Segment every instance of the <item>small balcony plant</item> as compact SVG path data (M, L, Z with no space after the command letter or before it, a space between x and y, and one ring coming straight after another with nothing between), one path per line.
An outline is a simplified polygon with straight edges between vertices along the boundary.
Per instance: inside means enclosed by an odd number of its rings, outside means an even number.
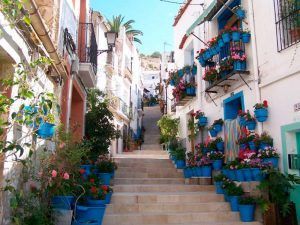
M222 127L224 123L223 119L220 118L220 119L214 121L213 125L215 130L218 132L222 131Z
M255 108L254 112L256 119L260 122L265 122L267 120L268 116L268 103L265 99L263 102L264 103L258 103L254 105L254 110Z
M208 121L207 116L206 118L205 113L200 110L198 110L197 112L196 110L195 117L198 121L198 127L203 127L207 125Z
M203 80L208 81L210 84L217 80L218 76L218 71L214 68L208 68L210 69L206 69L205 74L204 72Z

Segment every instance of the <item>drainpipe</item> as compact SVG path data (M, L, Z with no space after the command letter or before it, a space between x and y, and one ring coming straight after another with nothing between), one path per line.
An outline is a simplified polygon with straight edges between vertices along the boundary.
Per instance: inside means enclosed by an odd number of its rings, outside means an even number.
M249 27L252 32L251 37L252 37L252 41L251 45L252 47L253 63L254 83L255 99L257 103L261 102L261 93L259 85L260 80L259 75L259 67L257 51L257 43L255 25L255 19L253 7L253 0L249 0L248 3L248 7L249 11L248 15L250 15L249 18L250 19L249 23ZM263 129L263 127L262 123L258 123L258 132L261 133L262 133Z
M66 70L65 69L53 43L44 24L41 18L42 18L40 14L34 1L32 0L27 0L29 1L24 1L24 8L28 10L30 17L31 21L31 25L34 30L41 41L52 60L54 60L54 65L55 69L59 75L61 75L65 78L67 74Z

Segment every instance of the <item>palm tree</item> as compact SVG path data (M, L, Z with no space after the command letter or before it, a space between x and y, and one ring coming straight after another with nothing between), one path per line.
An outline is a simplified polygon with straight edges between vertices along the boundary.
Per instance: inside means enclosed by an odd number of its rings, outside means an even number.
M110 27L110 31L114 32L119 33L121 27L124 26L126 31L126 33L128 36L132 36L134 41L140 44L142 44L141 40L136 36L143 35L143 32L139 30L133 29L133 28L132 24L136 22L133 20L129 20L126 22L124 22L125 17L121 15L117 15L119 16L113 16L112 20L108 20L108 23Z

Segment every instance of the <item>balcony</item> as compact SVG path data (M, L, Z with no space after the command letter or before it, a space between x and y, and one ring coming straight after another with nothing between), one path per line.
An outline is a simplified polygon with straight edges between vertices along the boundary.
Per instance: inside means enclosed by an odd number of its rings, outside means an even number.
M130 111L128 106L123 100L116 96L112 93L108 93L109 103L109 105L113 112L117 113L120 116L127 120L130 118Z
M79 63L79 75L83 83L87 88L91 88L95 86L96 82L97 66L97 52L98 48L94 31L94 28L92 23L80 23L79 26L78 42L79 44L78 49Z

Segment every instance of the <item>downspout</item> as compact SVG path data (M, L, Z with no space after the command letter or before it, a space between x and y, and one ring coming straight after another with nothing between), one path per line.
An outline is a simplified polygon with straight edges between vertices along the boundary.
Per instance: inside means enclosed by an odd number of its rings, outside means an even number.
M251 15L250 18L250 20L249 27L252 32L251 37L252 35L252 42L251 44L252 48L253 62L254 84L255 97L256 103L262 102L261 101L261 91L259 85L260 80L259 76L259 72L257 48L257 43L255 25L255 19L253 7L253 0L249 0L248 2L249 14L247 15ZM258 123L258 132L261 133L262 133L263 129L263 127L262 123Z
M58 74L63 76L65 78L67 74L67 72L64 67L60 58L52 41L41 18L42 18L38 10L37 9L36 5L33 0L27 0L29 1L24 1L24 8L29 11L28 12L30 16L31 21L31 25L34 30L44 46L51 59L54 60L54 66Z

